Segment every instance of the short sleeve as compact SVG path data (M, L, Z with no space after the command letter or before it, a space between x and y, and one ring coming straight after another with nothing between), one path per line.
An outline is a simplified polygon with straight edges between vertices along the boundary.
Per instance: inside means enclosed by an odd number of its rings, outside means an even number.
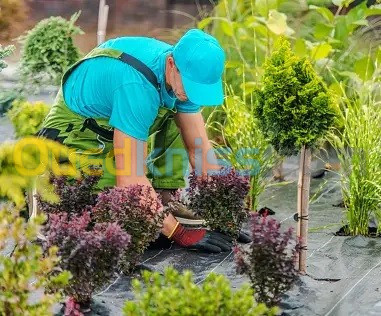
M187 102L177 102L176 104L176 108L178 112L183 113L196 113L200 112L200 106L197 105L189 101L185 101Z
M113 98L112 109L109 121L110 125L118 129L128 135L142 141L147 141L149 134L149 128L153 123L158 113L159 101L155 99L151 91L142 85L137 83L129 83L118 88L114 91Z

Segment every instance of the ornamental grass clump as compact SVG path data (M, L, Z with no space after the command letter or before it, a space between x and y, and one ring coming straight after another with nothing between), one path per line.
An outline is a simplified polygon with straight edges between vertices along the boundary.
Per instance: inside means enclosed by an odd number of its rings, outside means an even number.
M29 30L26 34L19 38L22 45L21 63L20 70L21 80L26 84L30 84L40 86L44 84L52 84L58 86L62 76L69 66L73 64L79 60L80 56L78 48L74 45L73 36L83 33L81 29L74 25L80 14L76 12L69 21L61 17L50 17L39 22L33 29Z
M96 204L96 198L97 196L94 192L94 188L97 184L100 178L100 175L87 175L83 172L81 172L81 177L74 179L70 179L66 176L55 176L51 173L49 181L54 186L54 191L58 197L59 202L57 203L47 201L39 196L37 198L38 208L43 212L47 214L65 213L72 214L80 214L84 209L90 210L92 206Z
M293 233L292 228L282 233L280 230L280 224L274 219L267 217L262 217L256 213L252 213L251 218L252 243L249 248L236 246L234 250L238 273L245 274L250 278L257 300L271 306L279 304L282 294L289 290L298 278L298 273L295 267L295 262L299 245L292 237Z
M191 173L189 179L189 187L187 191L189 198L189 206L195 213L203 218L211 229L223 232L235 238L237 237L244 221L248 217L249 211L246 206L245 200L250 188L248 177L241 176L232 169L225 169L217 174L199 177L195 171Z
M60 261L57 255L57 248L53 247L46 249L45 256L39 244L34 243L41 225L45 219L43 216L36 217L27 223L19 214L18 210L12 207L6 206L0 210L0 315L20 315L27 316L50 315L54 304L58 303L62 299L63 293L62 289L67 285L71 274L67 271L56 272ZM7 246L15 243L16 246L11 254L6 254Z
M61 259L59 266L63 269L70 271L73 276L72 280L65 289L65 293L71 297L77 302L86 305L88 304L94 291L107 283L116 273L118 264L120 259L129 246L130 240L130 236L116 223L98 223L94 225L91 220L90 213L85 211L80 215L69 217L67 213L53 214L49 215L49 221L46 227L46 241L44 241L44 248L54 246L58 247L58 254Z
M228 280L225 276L212 273L207 276L202 285L198 285L194 283L192 272L188 271L181 274L172 268L167 268L162 276L157 272L153 273L148 271L144 271L142 282L134 278L132 284L135 297L133 301L126 301L123 312L125 316L137 316L150 315L161 316L174 315L205 316L226 315L233 316L250 315L254 316L265 315L277 315L278 308L269 308L264 304L256 302L253 295L253 290L247 284L238 289L233 291Z
M154 197L153 189L147 186L141 185L131 185L127 187L117 187L104 191L98 195L97 202L91 211L95 222L117 222L131 237L131 243L128 249L124 254L121 263L121 267L125 273L129 273L135 266L138 262L143 252L148 246L152 242L158 238L166 212L162 211L162 204L158 198Z
M353 90L353 96L348 96L345 92L341 98L342 104L340 115L341 126L332 132L329 139L335 149L339 159L341 167L339 171L343 198L345 202L347 224L345 233L349 235L369 235L369 224L371 220L378 220L377 234L381 232L381 140L379 128L381 120L381 104L379 76L380 69L376 73L373 80L367 82L363 82Z
M15 131L17 137L33 136L39 131L42 126L43 121L47 115L50 109L48 105L41 101L38 101L33 103L23 100L16 100L13 101L10 109L8 110L7 115L11 121L14 127Z

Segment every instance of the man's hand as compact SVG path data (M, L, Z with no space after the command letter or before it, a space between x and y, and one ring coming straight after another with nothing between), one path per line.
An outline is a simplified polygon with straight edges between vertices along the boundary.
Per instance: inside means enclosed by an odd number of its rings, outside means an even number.
M193 249L214 253L218 253L231 250L233 245L232 244L232 238L226 235L204 229L188 229L184 227L179 223L176 227L174 231L169 237L172 240L179 245L186 248Z

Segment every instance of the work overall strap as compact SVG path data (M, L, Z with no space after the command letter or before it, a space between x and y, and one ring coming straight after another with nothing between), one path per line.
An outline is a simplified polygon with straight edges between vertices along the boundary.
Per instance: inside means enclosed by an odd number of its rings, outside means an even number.
M160 84L156 76L152 70L141 61L134 57L121 51L109 48L95 48L85 56L85 57L74 64L66 71L62 78L60 91L56 99L63 98L63 86L68 77L79 64L86 60L99 57L107 57L116 59L131 66L138 71L145 77L147 81L151 83L158 92L161 99ZM108 118L101 119L87 118L83 118L83 123L81 128L81 132L88 129L100 136L105 140L109 142L113 142L113 128L108 125ZM62 135L58 136L59 131L58 130L45 125L44 128L37 135L57 140L62 143L64 136ZM70 132L70 123L67 128L65 126L66 131ZM74 113L67 113L74 116L79 116ZM107 126L107 128L101 127L103 126Z

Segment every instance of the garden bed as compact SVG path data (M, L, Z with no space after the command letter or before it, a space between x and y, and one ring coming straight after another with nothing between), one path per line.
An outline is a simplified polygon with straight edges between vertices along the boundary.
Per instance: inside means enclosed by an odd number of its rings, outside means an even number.
M381 272L381 238L347 237L334 236L334 233L341 227L342 209L334 206L341 199L340 188L336 178L331 172L321 179L314 179L311 184L312 194L318 190L322 183L327 180L327 182L315 203L310 206L310 217L309 226L312 230L309 235L308 258L308 275L302 277L300 282L290 291L286 294L281 306L285 314L290 315L381 315L381 280L379 276ZM232 287L238 287L248 279L236 273L233 253L205 254L188 251L173 245L170 249L146 251L143 260L144 265L153 270L162 271L169 265L181 271L185 269L193 270L195 277L195 282L201 283L209 272L214 272L226 275L232 283ZM283 186L279 186L268 189L262 198L266 205L276 211L275 218L281 222L283 229L295 225L293 217L296 207L296 172L298 165L298 160L294 157L285 162L286 179L293 182ZM125 300L133 297L130 285L130 277L121 276L101 292L94 296L93 315L122 315L121 311L123 307Z
M334 234L342 225L342 208L333 207L342 200L337 176L329 172L324 178L312 180L311 185L312 196L317 190L321 190L310 206L308 258L308 275L302 277L300 282L290 291L285 296L281 306L285 314L292 315L381 315L381 280L379 276L381 272L381 238L349 237L334 236ZM233 253L207 254L188 251L173 245L169 249L155 250L147 250L142 261L145 266L156 271L163 271L168 266L172 266L179 270L189 269L194 272L196 282L201 283L210 271L226 275L232 283L232 287L238 287L247 280L245 276L237 275L233 258ZM296 208L296 195L298 159L294 156L284 163L286 178L289 184L269 188L261 197L261 206L265 205L276 211L275 218L281 222L284 229L296 225L293 218ZM122 315L122 309L125 301L133 297L130 284L131 277L119 276L109 285L95 295L93 301L93 315ZM12 139L12 127L8 120L3 117L0 122L1 133L0 141ZM325 186L321 187L326 180Z

